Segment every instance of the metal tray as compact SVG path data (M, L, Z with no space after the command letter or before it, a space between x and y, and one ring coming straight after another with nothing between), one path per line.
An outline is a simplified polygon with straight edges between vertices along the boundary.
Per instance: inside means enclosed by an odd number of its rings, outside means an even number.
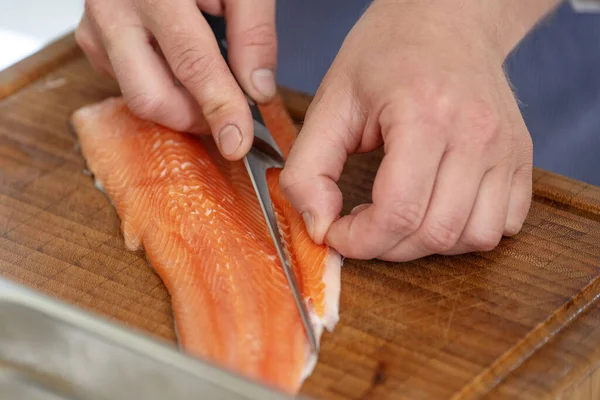
M222 400L255 399L270 400L290 398L271 389L181 353L175 347L129 328L124 327L19 285L0 279L0 399L54 400L63 399L101 400L164 399L174 400L201 399Z

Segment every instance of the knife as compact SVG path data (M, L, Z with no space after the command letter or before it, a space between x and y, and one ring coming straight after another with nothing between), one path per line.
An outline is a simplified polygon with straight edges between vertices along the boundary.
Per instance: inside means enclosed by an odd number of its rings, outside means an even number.
M244 162L260 204L272 238L303 323L311 349L314 353L318 352L319 347L313 327L290 261L285 250L285 246L279 230L266 180L266 171L270 168L284 168L285 158L265 124L257 105L249 96L245 94L253 117L254 137L253 146L244 158ZM202 12L214 33L221 53L228 64L226 33L226 26L224 18L210 15Z

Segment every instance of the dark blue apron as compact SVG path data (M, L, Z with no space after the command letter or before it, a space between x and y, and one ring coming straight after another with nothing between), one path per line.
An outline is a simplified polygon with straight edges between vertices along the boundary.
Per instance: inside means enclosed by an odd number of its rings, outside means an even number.
M521 110L534 142L534 164L539 167L594 184L600 185L600 13L575 13L569 3L565 3L526 37L506 61L506 71L522 104ZM278 0L277 5L277 20L279 40L279 55L278 78L279 83L294 89L314 94L348 32L370 2L366 0Z

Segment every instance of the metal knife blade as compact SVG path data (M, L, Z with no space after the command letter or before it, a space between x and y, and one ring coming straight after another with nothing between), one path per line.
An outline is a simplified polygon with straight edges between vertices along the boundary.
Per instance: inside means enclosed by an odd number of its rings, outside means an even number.
M319 351L319 346L308 311L303 299L290 261L285 248L277 222L266 180L266 171L270 168L284 168L285 158L265 124L261 114L255 102L246 95L253 118L254 124L254 142L252 147L244 158L244 162L256 193L277 252L304 326L311 349L315 353ZM203 13L214 33L222 55L228 63L225 22L223 18Z
M279 161L257 147L253 147L244 158L244 163L248 172L259 201L277 251L283 269L289 284L303 323L312 351L317 353L319 348L318 343L309 314L303 299L290 261L287 254L278 226L267 183L266 174L268 168L279 167L283 166ZM267 129L263 125L263 129Z

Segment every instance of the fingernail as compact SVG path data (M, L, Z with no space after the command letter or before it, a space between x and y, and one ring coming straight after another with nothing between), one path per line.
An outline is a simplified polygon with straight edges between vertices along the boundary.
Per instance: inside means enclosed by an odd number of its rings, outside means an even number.
M257 91L262 95L269 98L275 95L276 91L276 85L274 73L268 69L259 69L252 72L251 79L254 86Z
M305 224L308 233L311 238L314 239L314 231L313 233L314 227L314 220L312 216L309 212L304 212L301 214Z
M368 204L362 204L353 208L350 212L350 214L354 215L365 209L370 205Z
M242 136L240 130L234 125L227 125L223 128L222 128L218 136L218 144L222 152L226 155L232 155L239 147L242 141Z

